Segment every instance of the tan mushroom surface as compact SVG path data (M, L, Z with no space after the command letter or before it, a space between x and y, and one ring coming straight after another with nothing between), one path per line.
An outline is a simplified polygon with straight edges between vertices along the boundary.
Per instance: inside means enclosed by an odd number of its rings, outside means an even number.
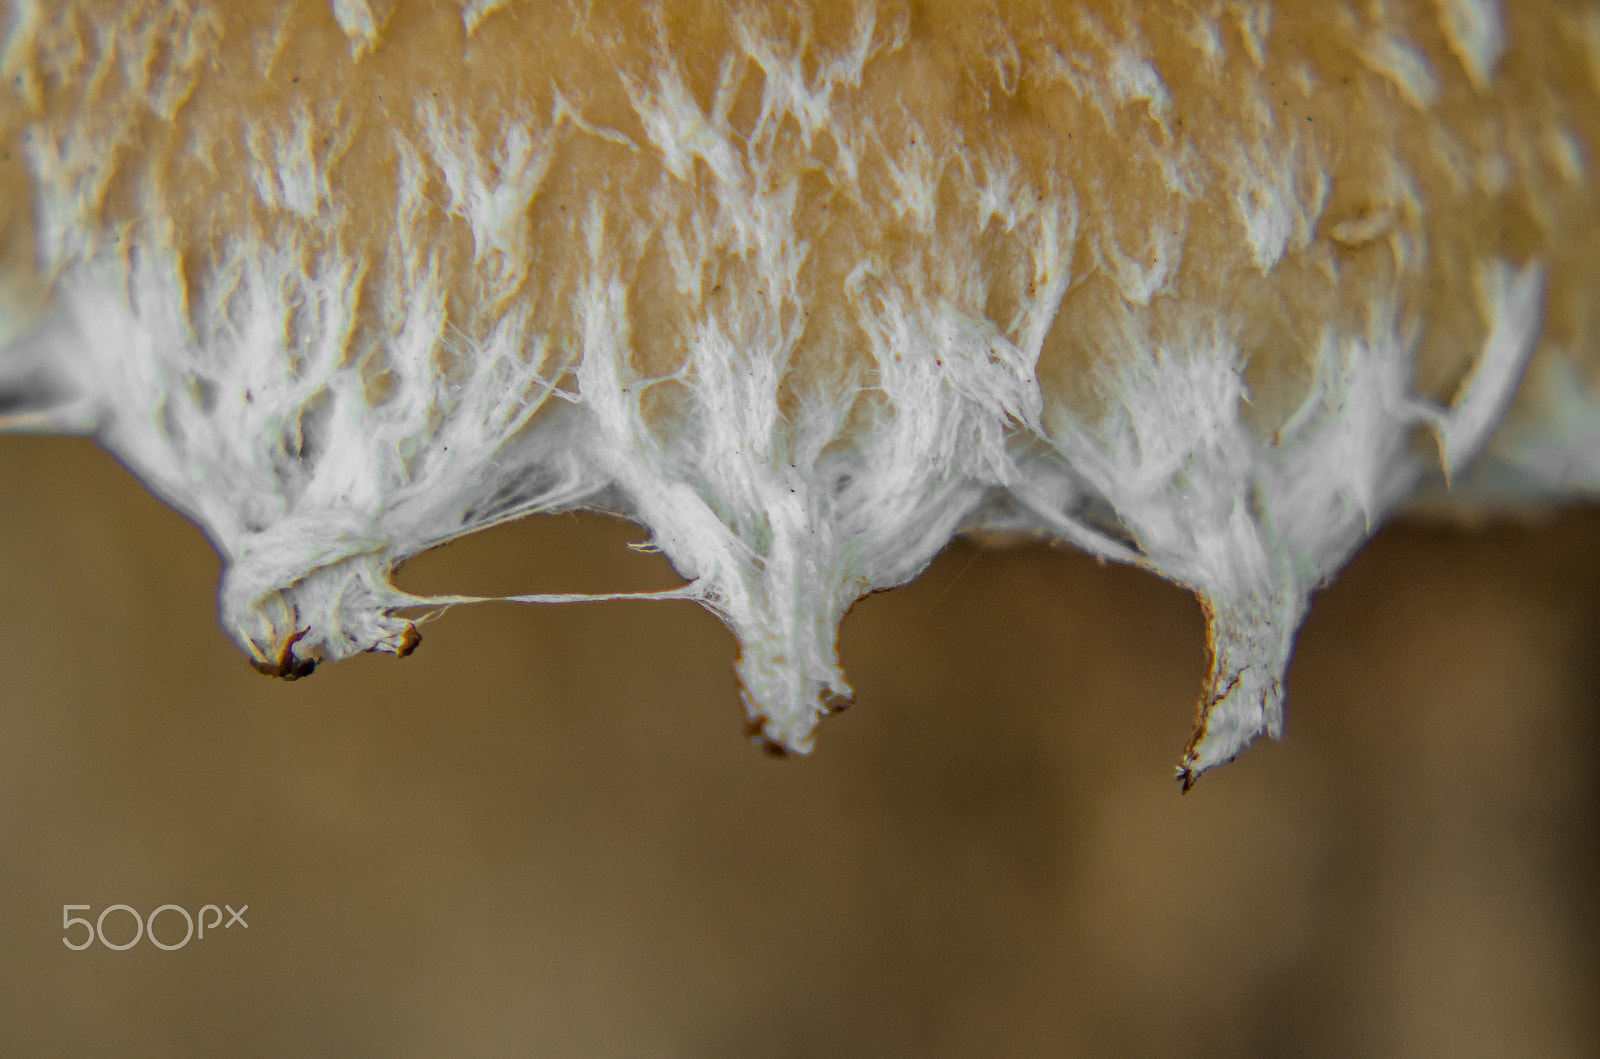
M1185 784L1283 723L1283 676L1311 595L1407 499L1494 507L1591 494L1600 479L1592 300L1600 229L1589 170L1600 127L1600 12L1565 3L881 3L143 2L13 4L0 60L0 365L9 429L91 433L162 497L201 526L223 557L221 620L260 669L291 678L359 652L410 653L419 611L471 598L400 592L390 575L407 558L476 530L535 513L604 510L641 524L684 581L654 596L696 599L717 613L741 642L737 672L753 734L774 750L809 751L816 722L851 699L834 644L840 619L863 594L907 583L959 534L1048 538L1148 569L1197 593L1208 617L1211 662L1179 773ZM560 603L606 595L531 591L511 598Z

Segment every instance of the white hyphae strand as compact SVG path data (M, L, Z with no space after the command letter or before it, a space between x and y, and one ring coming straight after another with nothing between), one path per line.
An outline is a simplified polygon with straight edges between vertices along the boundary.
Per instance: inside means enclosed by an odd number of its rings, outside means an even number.
M0 27L0 380L8 429L92 433L210 536L223 556L222 620L260 668L287 678L363 650L408 654L419 638L405 611L474 601L400 592L389 574L405 558L480 528L541 511L600 509L640 522L686 583L652 598L692 598L715 610L742 642L738 674L754 731L771 748L808 751L816 721L851 695L834 648L840 619L861 595L913 579L955 535L980 529L1056 538L1193 588L1210 619L1211 666L1181 773L1186 782L1283 724L1284 679L1295 632L1314 591L1419 488L1481 499L1593 492L1600 479L1589 301L1600 233L1584 170L1600 129L1591 18L1554 3L1394 5L1074 2L909 4L844 0L787 5L285 0L251 6L192 0L15 0ZM530 593L528 603L613 598Z

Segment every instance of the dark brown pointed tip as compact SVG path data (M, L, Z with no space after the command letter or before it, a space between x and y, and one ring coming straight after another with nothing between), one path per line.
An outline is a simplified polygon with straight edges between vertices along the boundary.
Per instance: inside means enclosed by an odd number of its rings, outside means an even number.
M1186 794L1194 787L1200 777L1201 773L1193 770L1186 765L1178 767L1176 776L1181 786L1181 793Z
M834 693L823 699L821 706L821 712L823 716L831 716L846 711L854 705L854 701L851 697Z
M789 754L788 749L783 743L768 736L765 731L765 724L766 718L762 716L745 718L745 733L767 756L777 758L786 758Z
M252 659L252 666L260 673L288 681L296 680L310 675L316 669L317 659L296 657L293 649L295 644L310 632L309 627L297 631L286 640L276 658L270 660L257 658Z
M402 635L396 654L397 658L404 658L410 655L420 643L422 638L414 623L408 623Z
M287 670L280 674L281 679L292 681L311 675L317 667L317 660L307 658L294 660Z

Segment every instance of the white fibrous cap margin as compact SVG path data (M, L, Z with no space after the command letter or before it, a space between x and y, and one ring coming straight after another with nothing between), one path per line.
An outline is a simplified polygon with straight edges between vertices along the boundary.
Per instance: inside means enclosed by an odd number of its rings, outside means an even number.
M214 86L244 70L292 86L293 35L325 32L280 21L254 37L207 5L117 23L99 50L72 47L72 22L33 6L11 26L0 134L20 160L0 175L32 210L25 226L1 209L0 372L8 429L93 433L159 494L203 527L222 555L221 621L261 670L289 678L365 650L407 655L418 639L411 608L448 608L474 597L409 595L390 583L398 562L469 532L532 513L588 509L636 520L686 581L658 598L693 598L717 613L741 641L738 675L754 733L770 748L808 752L817 720L850 699L834 646L842 617L862 595L914 579L955 535L995 529L1068 541L1102 558L1141 565L1198 593L1209 621L1210 664L1194 733L1178 769L1185 784L1283 724L1284 672L1311 595L1416 490L1463 474L1505 416L1540 337L1550 263L1487 244L1456 286L1428 286L1442 258L1417 190L1433 162L1404 156L1451 91L1497 91L1508 43L1493 3L1441 4L1452 50L1429 56L1387 27L1337 21L1364 106L1346 102L1302 62L1282 59L1287 22L1175 13L1181 33L1069 19L1056 38L960 36L991 57L975 119L906 20L866 3L832 44L810 22L734 17L709 75L673 58L656 23L629 65L610 51L627 34L539 38L545 65L570 59L578 74L499 86L538 64L492 65L511 4L473 0L420 30L400 5L333 0L330 23L352 79L249 108ZM1533 493L1600 488L1597 401L1575 380L1582 350L1534 361L1547 429L1510 429L1468 491L1500 475ZM414 95L383 66L398 54L432 56L466 81ZM1344 177L1326 123L1358 117L1372 172ZM1428 353L1429 312L1473 319L1468 344ZM145 62L138 91L96 97L94 71L127 64ZM155 113L168 156L137 154ZM76 102L47 101L46 79L84 87ZM244 59L225 75L206 56L236 45ZM529 593L528 603L612 598ZM1265 427L1251 416L1275 403L1284 411ZM1487 147L1479 169L1514 164Z

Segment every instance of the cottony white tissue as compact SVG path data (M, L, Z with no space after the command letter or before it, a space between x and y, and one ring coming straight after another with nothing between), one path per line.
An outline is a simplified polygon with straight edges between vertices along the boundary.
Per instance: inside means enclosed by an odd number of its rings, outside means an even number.
M405 557L505 519L585 507L637 520L686 580L676 592L715 610L742 641L738 674L755 733L771 747L807 751L818 719L850 698L833 646L840 618L860 595L913 579L954 535L981 529L1056 538L1185 584L1206 604L1213 660L1180 773L1186 783L1283 723L1283 677L1309 597L1398 506L1422 489L1491 504L1591 493L1600 477L1593 299L1600 221L1587 170L1600 133L1600 11L1561 3L1104 2L735 4L707 2L16 0L0 27L0 373L10 429L92 433L209 535L223 555L222 621L259 667L286 678L364 650L407 654L419 639L402 609L468 601L400 593L388 574Z

